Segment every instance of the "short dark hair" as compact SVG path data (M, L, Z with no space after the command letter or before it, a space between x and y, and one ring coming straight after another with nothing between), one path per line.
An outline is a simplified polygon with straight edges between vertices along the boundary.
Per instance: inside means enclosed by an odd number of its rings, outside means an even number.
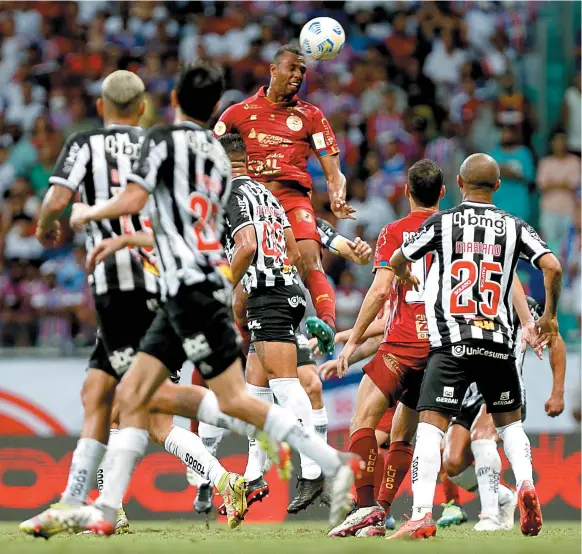
M280 59L284 54L288 52L300 57L305 57L304 53L302 52L300 48L294 45L290 44L286 44L278 48L274 55L272 64L278 65Z
M246 146L244 141L240 135L232 133L227 133L218 139L220 143L223 147L227 155L235 153L246 154Z
M224 77L221 67L211 62L199 61L193 65L185 67L181 72L175 87L178 102L183 113L189 117L206 123L213 114L214 110L224 91Z
M422 159L411 166L408 172L408 185L410 193L414 200L423 207L431 207L435 206L439 198L443 182L443 176L442 171L438 165L431 160L427 159Z

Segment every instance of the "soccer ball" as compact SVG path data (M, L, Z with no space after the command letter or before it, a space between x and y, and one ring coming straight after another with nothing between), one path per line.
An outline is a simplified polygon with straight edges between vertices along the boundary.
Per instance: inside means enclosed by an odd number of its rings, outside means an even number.
M340 23L334 19L327 17L319 17L311 20L304 25L301 31L299 40L300 46L304 53L309 57L316 60L326 60L335 58L341 51L345 42L345 33Z

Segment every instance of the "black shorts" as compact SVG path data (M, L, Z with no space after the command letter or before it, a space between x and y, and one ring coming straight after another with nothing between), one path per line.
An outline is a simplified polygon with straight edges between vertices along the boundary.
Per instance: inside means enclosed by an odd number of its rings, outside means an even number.
M193 363L205 379L210 379L219 375L241 356L241 341L240 336L234 325L230 302L230 296L223 286L209 281L205 281L194 285L181 285L176 295L167 299L140 344L139 350L152 356L161 361L171 373L173 368L180 367L188 359Z
M119 380L129 368L138 349L140 342L154 319L159 305L158 297L142 289L130 291L115 291L94 297L98 326L96 343L89 362L89 368L99 369Z
M297 367L312 365L316 365L316 363L309 345L309 339L304 335L302 333L296 332L297 354Z
M299 325L305 314L306 302L304 294L299 285L295 284L288 286L278 286L254 290L249 294L247 302L247 324L251 334L251 343L258 342L296 342L295 330Z
M521 397L520 382L513 353L506 345L486 341L468 341L431 351L423 378L417 411L430 410L456 415L460 413L467 388L472 382L476 383L485 400L489 413L496 413L513 411L521 406Z

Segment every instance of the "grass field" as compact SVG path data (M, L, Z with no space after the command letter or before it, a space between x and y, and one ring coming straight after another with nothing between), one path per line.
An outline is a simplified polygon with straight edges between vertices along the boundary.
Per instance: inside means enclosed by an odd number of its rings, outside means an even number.
M437 538L415 542L388 542L379 538L366 538L328 539L326 535L327 527L319 523L303 523L257 526L244 526L232 532L223 526L211 525L209 530L203 524L188 522L156 522L133 522L131 534L107 538L61 535L47 541L24 536L17 530L17 523L0 523L0 554L54 553L73 554L79 553L136 554L164 553L171 554L193 553L248 554L307 554L358 553L373 554L390 550L401 553L458 554L499 554L503 553L528 554L568 554L580 553L581 527L578 522L548 522L539 536L534 538L522 537L517 525L512 532L496 533L474 533L470 524L440 531Z

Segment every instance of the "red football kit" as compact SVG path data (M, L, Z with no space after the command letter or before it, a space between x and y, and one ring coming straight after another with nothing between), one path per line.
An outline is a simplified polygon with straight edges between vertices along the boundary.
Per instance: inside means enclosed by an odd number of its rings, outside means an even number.
M240 103L233 105L224 112L215 126L214 133L218 138L226 133L237 133L243 138L247 150L249 175L258 182L278 181L287 186L272 192L281 203L291 224L296 240L311 239L321 242L317 231L315 215L310 199L312 181L307 169L307 160L312 150L318 157L337 154L339 150L333 131L321 110L315 106L300 99L296 96L289 102L274 103L266 97L267 87L261 87L257 93Z
M391 290L384 309L388 311L384 339L376 355L364 368L365 372L386 396L393 406L399 399L412 409L416 407L416 399L429 351L428 329L422 295L422 289L430 262L428 256L412 265L411 270L421 283L421 292L414 291L411 286L394 279ZM374 260L374 269L387 268L394 252L404 243L408 236L418 231L422 224L433 212L421 210L412 212L406 217L385 226L379 235Z

